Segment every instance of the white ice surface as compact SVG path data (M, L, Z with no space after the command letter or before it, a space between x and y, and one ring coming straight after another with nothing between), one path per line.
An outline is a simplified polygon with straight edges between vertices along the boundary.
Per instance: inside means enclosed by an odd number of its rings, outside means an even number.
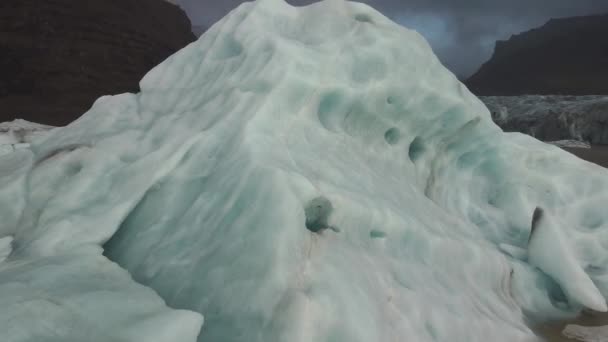
M80 342L84 341L125 342L151 341L156 342L196 341L202 322L202 316L190 311L169 309L160 297L150 289L135 283L127 272L101 255L100 244L105 240L90 241L89 245L81 244L42 256L22 254L29 233L24 228L40 218L41 207L49 206L54 201L60 201L60 192L46 198L49 202L35 209L30 203L39 203L33 193L26 195L28 186L35 185L37 195L49 196L46 186L37 186L28 179L34 174L33 153L28 149L22 149L0 157L0 281L0 340L4 342ZM69 236L84 227L72 227L73 231L66 231L56 236L51 236L47 242L51 244L69 240ZM65 215L65 223L71 220L70 215ZM45 182L44 176L38 181Z
M100 255L84 253L66 254L34 260L3 261L0 265L0 335L3 342L29 341L52 342L79 342L88 341L120 342L133 341L160 342L195 341L201 325L200 316L188 311L169 310L165 304L153 291L135 283L127 272Z
M493 123L487 108L441 65L421 36L394 23L366 5L335 0L295 8L279 0L264 0L242 5L191 44L151 71L141 82L142 93L99 98L91 110L68 127L55 129L27 149L0 157L0 237L14 237L8 262L33 263L36 289L66 288L52 298L64 298L74 291L89 293L89 305L74 314L101 317L93 323L116 334L157 334L146 329L151 326L170 334L195 331L201 317L167 310L150 291L129 281L124 273L99 255L102 245L107 256L129 271L136 281L155 290L171 307L201 312L206 318L198 340L208 342L533 341L538 339L524 321L571 316L581 309L581 296L563 292L583 271L604 297L608 294L608 210L608 171L521 134L504 134ZM563 240L568 242L569 269L548 275L550 261L529 264L526 256L533 210L538 206L555 215ZM151 320L134 330L125 330L112 317L128 320L134 309L151 301L156 309L178 318ZM305 208L322 196L334 208L324 224L332 228L314 234L306 228ZM136 294L136 304L101 305L107 300L95 290L116 282L120 283L117 294ZM51 322L53 326L82 332L54 313L41 317L26 311L19 321ZM56 284L47 283L55 268L66 271ZM38 291L14 290L26 300ZM25 272L7 273L2 279L7 282ZM101 273L103 278L93 284L85 280ZM0 290L0 302L15 295Z

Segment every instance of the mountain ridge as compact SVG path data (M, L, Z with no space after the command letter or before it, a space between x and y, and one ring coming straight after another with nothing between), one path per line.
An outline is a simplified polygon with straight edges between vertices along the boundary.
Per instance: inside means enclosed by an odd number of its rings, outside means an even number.
M68 124L88 110L96 99L103 95L139 91L138 82L147 71L184 46L196 39L192 32L189 19L179 7L163 0L84 0L80 1L56 0L41 2L30 0L5 0L0 3L0 50L4 52L0 58L0 112L0 121L9 121L17 118L57 126Z
M497 41L492 57L474 74L464 82L476 95L493 96L505 96L531 94L546 95L552 94L563 95L604 95L608 93L608 42L605 38L608 34L608 13L604 14L551 19L541 26L512 36L507 40Z

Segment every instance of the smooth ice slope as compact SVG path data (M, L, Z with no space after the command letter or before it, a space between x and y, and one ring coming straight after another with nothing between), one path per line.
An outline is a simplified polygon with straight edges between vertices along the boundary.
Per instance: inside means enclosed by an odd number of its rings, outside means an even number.
M99 255L84 253L66 254L35 260L4 261L0 268L0 334L2 341L11 342L15 341L74 342L90 341L119 342L134 341L158 342L195 341L201 325L201 317L191 312L169 310L165 304L153 291L133 282L128 273Z
M419 34L396 25L365 4L331 0L305 7L293 7L279 0L265 0L241 5L192 44L153 69L141 82L142 93L100 98L89 112L66 128L58 128L27 150L1 157L2 177L10 186L0 189L0 207L3 211L2 236L14 236L10 260L35 260L42 286L49 275L47 263L57 259L73 275L101 272L97 268L71 267L71 262L96 263L101 243L107 256L129 271L136 281L155 290L172 308L196 310L206 317L198 340L208 342L532 341L538 339L524 322L575 315L584 304L601 309L604 299L593 295L591 286L579 287L576 293L562 291L581 279L593 283L603 298L608 294L608 213L603 206L608 198L608 172L562 151L520 134L504 134L493 124L488 109L442 66ZM563 244L542 254L569 252L570 264L550 265L550 257L533 266L529 247L533 212L537 206L556 216ZM160 330L163 322L176 331L191 331L201 319L155 320ZM573 268L549 275L540 270ZM78 282L78 288L95 290L90 283ZM111 307L127 311L127 303Z
M80 342L84 341L125 342L157 342L196 341L202 322L202 315L182 310L171 310L159 296L150 289L136 283L127 272L101 255L100 245L108 238L95 238L90 232L104 227L86 224L70 225L79 214L63 212L49 220L45 218L57 204L79 200L66 191L66 186L78 187L76 183L65 184L63 189L54 187L52 182L60 182L62 178L56 176L65 172L60 163L45 166L34 162L36 158L28 148L22 148L0 157L0 268L0 340L4 342ZM39 241L38 245L28 244L37 237L38 232L54 221L64 229ZM80 231L88 232L90 237L86 243L78 242L68 245L72 237L76 239ZM45 244L66 246L53 251L44 249Z

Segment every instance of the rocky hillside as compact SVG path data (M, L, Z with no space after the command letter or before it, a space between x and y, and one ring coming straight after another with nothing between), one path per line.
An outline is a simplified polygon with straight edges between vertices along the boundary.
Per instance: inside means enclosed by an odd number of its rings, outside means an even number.
M65 125L83 114L100 95L138 91L138 81L147 71L173 53L195 39L188 18L179 7L162 0L1 0L0 8L0 122L19 118L52 125Z
M508 41L497 41L493 56L478 71L466 81L467 86L477 95L559 94L574 95L608 94L608 32L608 14L602 15L555 19L551 20L541 27L513 36Z

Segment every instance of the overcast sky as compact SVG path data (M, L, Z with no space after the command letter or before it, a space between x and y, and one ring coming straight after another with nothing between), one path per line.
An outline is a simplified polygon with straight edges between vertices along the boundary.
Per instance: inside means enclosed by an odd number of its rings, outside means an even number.
M398 23L418 31L427 38L444 64L460 77L468 76L477 70L481 64L490 57L496 40L509 38L513 34L539 26L551 18L591 14L608 13L608 0L363 0ZM185 9L194 25L210 26L243 1L235 0L176 0ZM287 0L291 4L298 5L316 2L312 0Z

